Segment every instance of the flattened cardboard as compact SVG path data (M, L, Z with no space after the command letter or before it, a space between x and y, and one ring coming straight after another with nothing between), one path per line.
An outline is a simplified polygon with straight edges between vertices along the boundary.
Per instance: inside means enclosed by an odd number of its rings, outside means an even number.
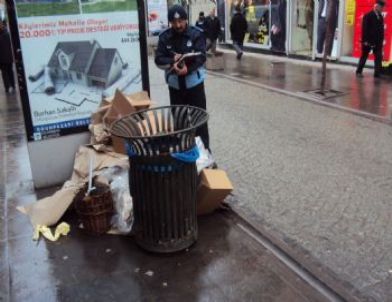
M200 173L201 181L197 193L197 214L202 215L211 213L220 206L220 205L233 189L232 183L230 181L225 171L216 169L205 169Z
M152 113L151 111L147 113L147 118L139 122L138 125L141 132L144 136L156 135L158 131L156 121L153 112ZM157 117L159 125L159 129L163 129L162 119L161 114L160 112L157 112ZM150 128L147 120L149 120L151 125L151 130Z
M112 145L114 152L122 154L127 154L125 144L125 142L123 138L118 137L111 135Z
M117 89L113 100L111 106L104 116L103 119L104 123L108 126L111 126L113 122L121 118L122 117L130 114L136 112L136 108L131 104L127 98L121 91Z
M103 118L107 111L110 109L111 105L108 105L100 107L91 115L91 124L99 124L103 122Z
M122 117L138 111L140 110L147 109L151 106L151 101L148 96L148 93L144 91L128 95L123 94L120 90L117 89L114 97L111 102L111 106L107 112L104 117L104 121L106 125L110 126L113 122Z

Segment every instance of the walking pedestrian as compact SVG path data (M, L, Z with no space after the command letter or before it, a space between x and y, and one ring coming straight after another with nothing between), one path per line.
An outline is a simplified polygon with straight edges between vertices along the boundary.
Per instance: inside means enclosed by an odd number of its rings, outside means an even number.
M329 3L332 0L319 0L318 22L317 35L317 51L319 55L323 54L325 41L326 40L327 24L327 11ZM339 1L337 0L333 2L334 6L332 12L332 16L333 17L328 20L333 23L332 24L331 26L335 29L336 29L338 21L339 9ZM331 54L326 54L329 55Z
M243 54L243 44L245 36L245 34L247 31L248 26L247 22L245 18L241 12L241 8L240 6L236 6L234 15L232 18L230 26L231 37L233 41L233 46L237 54L237 59L240 60Z
M372 11L364 15L362 23L362 55L359 61L356 73L357 77L362 77L362 72L368 57L371 50L375 56L374 69L374 77L380 77L382 66L382 52L384 37L384 20L382 14L382 12L385 6L385 0L377 0Z
M221 30L221 26L220 21L215 14L216 11L214 7L210 12L209 16L205 19L205 29L204 27L206 38L206 49L207 51L211 50L211 52L215 54L216 52L217 40L220 34Z
M206 41L203 31L197 27L189 26L187 22L187 14L184 8L179 5L173 5L168 12L168 19L170 23L171 27L160 34L155 58L155 62L158 67L165 70L165 77L168 85L171 105L189 105L206 109L206 98L204 86L205 71L204 66L206 59ZM196 135L200 136L206 148L210 150L208 128L206 124L197 130ZM182 55L192 53L197 54L184 61L181 61Z
M203 11L202 11L200 12L199 13L199 17L195 24L196 27L200 27L199 28L204 30L205 28L205 16Z
M6 93L11 93L15 91L15 83L13 71L13 60L11 44L10 36L8 32L7 28L4 22L0 20L0 67L2 75L4 86Z

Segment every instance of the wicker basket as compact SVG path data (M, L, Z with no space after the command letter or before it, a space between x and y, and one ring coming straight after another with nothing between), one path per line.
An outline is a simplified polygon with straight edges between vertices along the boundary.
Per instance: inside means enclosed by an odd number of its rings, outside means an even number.
M112 197L111 192L109 187L98 187L88 196L86 196L82 199L76 200L75 207L79 217L83 224L85 230L90 233L95 234L101 234L105 233L110 229L111 225L111 220L113 213L114 209Z

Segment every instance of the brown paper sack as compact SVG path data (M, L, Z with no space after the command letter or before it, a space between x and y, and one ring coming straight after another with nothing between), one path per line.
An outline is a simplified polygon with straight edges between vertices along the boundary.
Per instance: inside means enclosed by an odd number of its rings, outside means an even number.
M33 226L40 225L51 226L57 224L60 219L71 204L76 195L88 180L88 168L90 155L94 155L94 161L93 174L96 175L101 170L108 167L119 166L125 169L129 169L129 162L128 157L123 155L112 152L108 153L104 153L98 152L91 148L85 146L81 146L75 156L74 170L71 181L65 183L63 187L53 195L27 205L22 207L16 207L19 211L29 216Z
M77 184L71 182L67 182L65 186L53 195L40 200L23 207L16 207L19 211L29 216L33 227L35 227L38 225L51 226L57 224L57 223L71 204L74 198L82 186L83 185Z

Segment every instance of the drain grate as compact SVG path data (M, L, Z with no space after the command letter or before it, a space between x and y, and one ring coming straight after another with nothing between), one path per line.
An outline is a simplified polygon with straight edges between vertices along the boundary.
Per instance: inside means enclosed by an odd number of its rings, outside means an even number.
M245 74L237 73L230 73L229 76L232 77L244 79L253 79L254 77L255 76Z
M344 92L332 89L326 89L323 91L319 90L321 89L318 89L314 90L306 90L302 92L304 93L320 100L324 100L343 96L347 94L347 92Z

